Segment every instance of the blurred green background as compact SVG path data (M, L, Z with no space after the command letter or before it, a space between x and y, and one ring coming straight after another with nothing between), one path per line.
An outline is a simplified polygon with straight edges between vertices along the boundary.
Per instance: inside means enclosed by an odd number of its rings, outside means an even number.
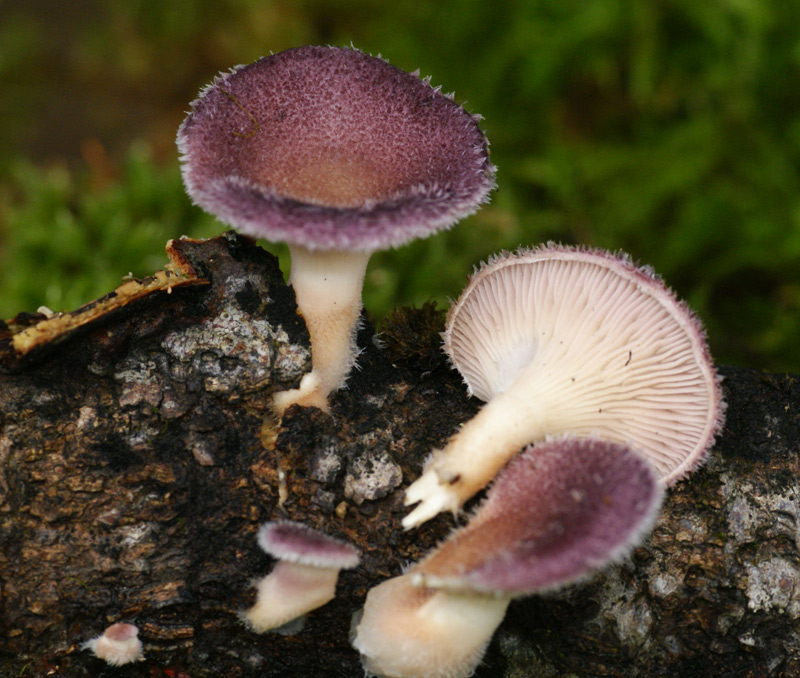
M449 232L371 259L363 301L377 323L393 306L436 299L442 307L459 292L473 266L496 250L554 240L628 251L638 261L652 265L704 319L717 361L800 373L800 2L781 0L439 0L427 2L371 0L189 0L156 3L151 0L0 0L0 318L43 306L68 311L114 288L124 274L144 275L163 267L165 240L179 235L212 236L225 227L191 205L182 188L173 136L191 101L218 71L299 44L353 44L406 70L420 69L473 112L482 113L500 183L490 205Z

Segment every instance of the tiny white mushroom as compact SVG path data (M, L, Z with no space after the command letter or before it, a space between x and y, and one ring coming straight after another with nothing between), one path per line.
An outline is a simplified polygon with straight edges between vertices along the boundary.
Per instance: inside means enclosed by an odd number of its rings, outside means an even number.
M561 433L592 435L630 445L650 458L666 485L675 482L700 464L721 425L725 408L700 321L649 269L635 267L628 258L601 251L551 245L496 257L480 269L450 310L444 336L446 352L467 383L469 393L488 402L442 449L434 452L421 477L407 489L406 504L420 503L402 522L408 529L445 510L457 511L466 500L487 485L501 467L524 445Z
M138 629L135 625L123 623L116 623L105 629L103 634L84 643L82 648L91 650L95 656L114 666L119 666L143 659L143 646L138 637Z
M264 551L278 559L271 573L256 582L257 595L255 605L241 613L241 618L255 632L262 633L282 627L333 599L340 570L353 568L359 563L359 553L356 548L299 523L283 521L262 524L258 534L258 543Z

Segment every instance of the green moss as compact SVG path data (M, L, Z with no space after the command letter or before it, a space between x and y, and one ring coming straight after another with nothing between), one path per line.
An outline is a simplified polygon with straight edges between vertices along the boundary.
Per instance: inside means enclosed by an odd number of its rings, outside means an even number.
M0 165L6 189L0 189L0 318L42 305L69 309L110 289L128 270L141 275L162 265L164 240L178 234L209 235L225 228L190 205L181 188L173 139L183 109L217 71L293 45L307 43L354 44L408 70L420 68L482 115L499 173L492 204L447 233L372 258L363 297L368 311L379 320L397 305L420 305L431 298L442 306L458 295L471 268L494 252L549 239L629 251L633 257L654 267L697 311L706 324L717 361L800 373L800 75L797 46L800 41L800 5L779 0L746 0L735 3L640 3L624 0L570 3L457 0L387 3L376 0L305 0L291 5L230 0L191 0L177 10L138 0L116 0L95 16L47 16L17 9L0 30L0 72L7 87L0 108ZM158 166L135 144L118 177L102 177L86 152L85 138L98 140L114 163L133 140L144 137L158 152ZM65 154L73 170L47 169L18 160L20 154L45 160ZM85 174L80 144L94 174ZM286 251L276 247L286 268ZM42 39L57 33L63 41Z
M193 207L183 193L180 177L175 171L154 167L147 146L139 144L131 148L118 181L98 188L92 186L93 177L69 171L63 165L41 170L28 162L14 162L9 169L9 188L0 197L4 219L0 257L0 317L10 318L20 311L32 311L43 305L57 311L71 310L114 289L128 273L141 277L163 268L167 261L164 248L167 240L188 233L196 236L215 235L220 226Z

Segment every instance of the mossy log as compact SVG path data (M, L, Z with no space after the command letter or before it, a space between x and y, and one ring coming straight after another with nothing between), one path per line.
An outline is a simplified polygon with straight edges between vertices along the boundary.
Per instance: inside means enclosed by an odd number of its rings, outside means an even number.
M296 386L310 366L308 335L275 260L246 238L230 233L208 241L179 240L169 244L169 270L143 281L130 281L104 299L66 316L20 315L0 328L0 676L326 676L348 678L362 675L359 658L348 641L350 622L370 587L397 573L448 534L454 518L442 515L410 533L401 529L404 487L418 476L424 458L478 410L438 346L443 317L432 305L393 313L377 337L366 320L359 334L359 367L331 402L331 413L292 407L278 423L267 408L271 392ZM727 423L705 467L672 488L651 536L628 560L560 593L515 601L475 676L800 676L800 387L795 377L724 367ZM253 603L252 580L270 571L271 559L258 549L254 535L261 522L283 518L301 521L358 545L363 554L361 566L341 574L337 598L311 615L296 635L254 634L241 623L238 612ZM82 648L82 643L117 621L138 625L146 659L122 668L110 668Z

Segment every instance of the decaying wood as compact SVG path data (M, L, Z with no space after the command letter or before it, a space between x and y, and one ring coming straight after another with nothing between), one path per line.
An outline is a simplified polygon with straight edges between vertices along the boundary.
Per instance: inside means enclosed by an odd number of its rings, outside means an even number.
M158 285L106 306L83 322L22 315L0 330L0 675L257 676L361 676L359 659L348 643L350 621L371 586L398 573L448 533L453 518L443 515L411 533L401 531L403 488L417 476L425 456L478 410L437 347L442 318L432 307L395 312L377 341L367 323L359 334L362 355L347 388L333 397L331 414L294 407L277 423L266 406L271 392L296 386L310 362L307 333L274 259L243 237L227 234L209 241L178 240L170 244L171 284ZM707 465L672 490L650 539L628 561L564 592L513 603L476 676L800 676L800 385L791 377L726 367L727 425ZM252 579L270 571L271 560L257 548L254 536L260 522L278 518L300 520L361 547L362 565L341 575L337 599L310 615L301 633L254 635L240 623L237 612L253 603ZM145 646L145 662L110 670L80 646L115 621L136 623ZM21 352L20 331L39 337L34 348ZM42 336L46 321L64 330Z

